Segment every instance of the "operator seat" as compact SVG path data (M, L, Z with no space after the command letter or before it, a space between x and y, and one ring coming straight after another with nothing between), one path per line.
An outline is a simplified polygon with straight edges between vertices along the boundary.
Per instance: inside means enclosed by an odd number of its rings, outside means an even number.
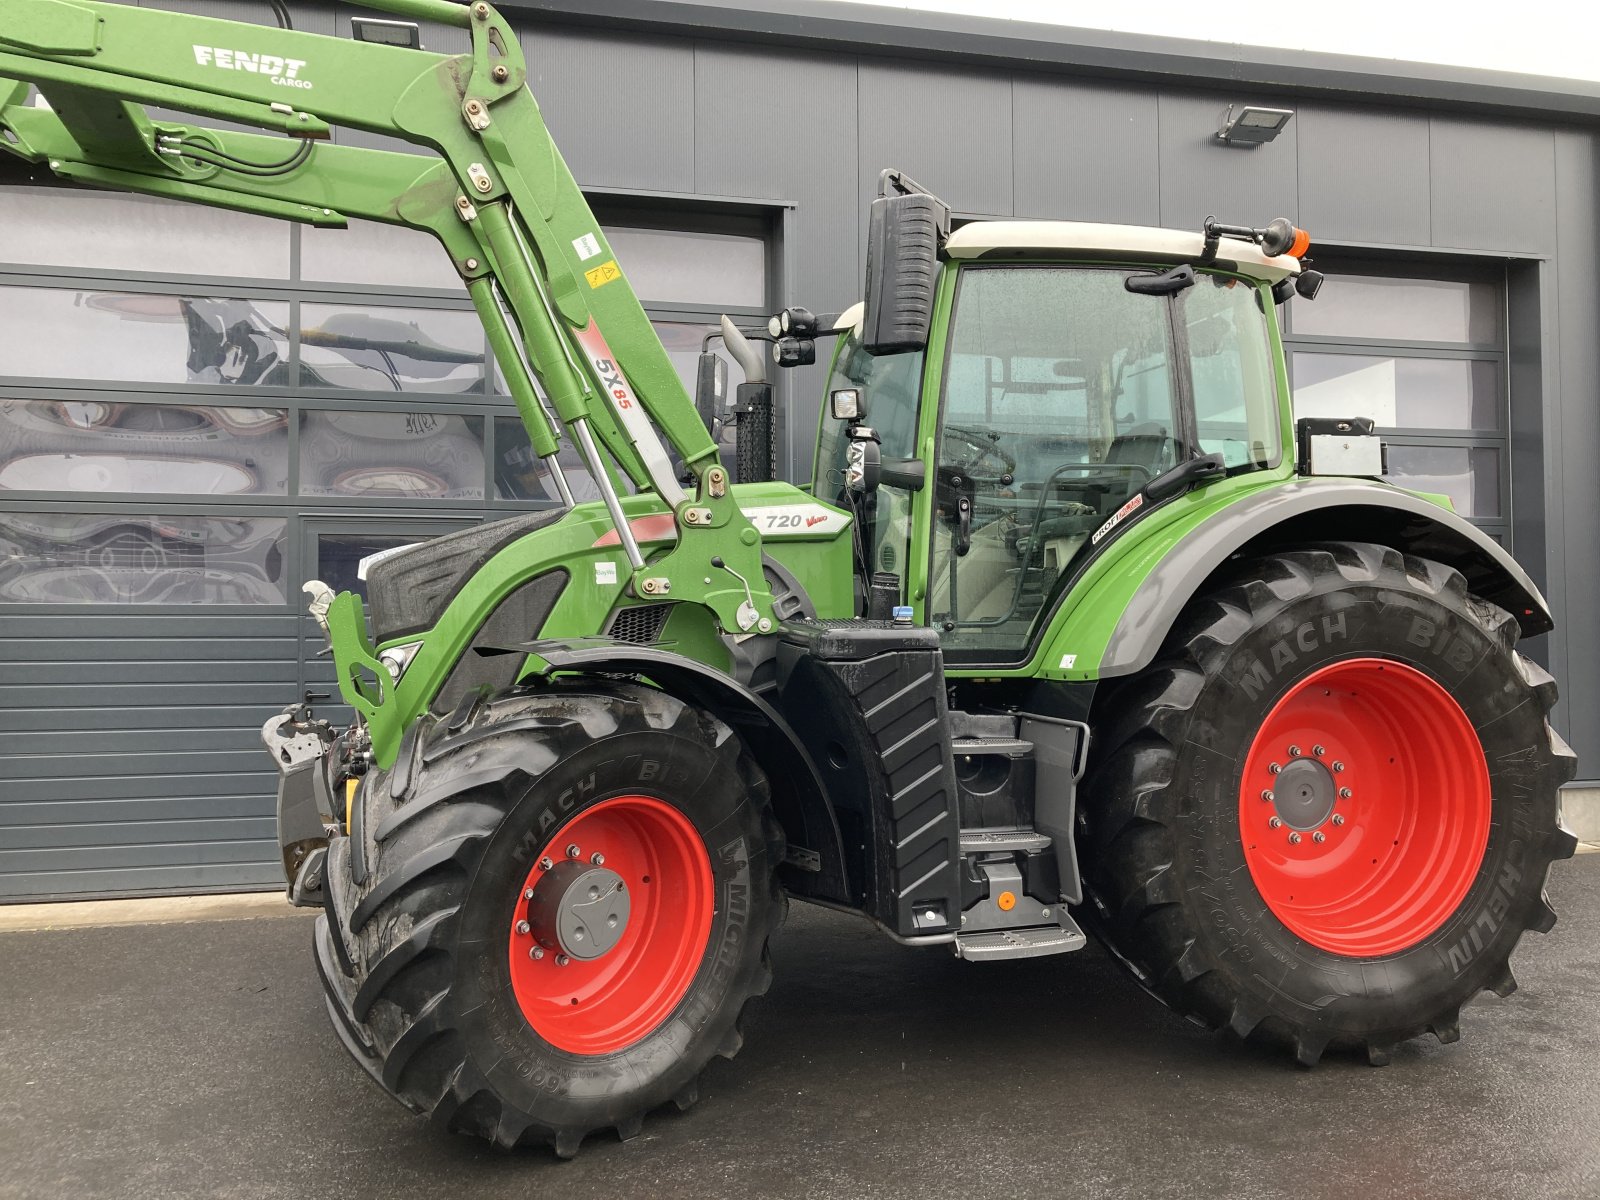
M1153 422L1147 422L1133 427L1113 439L1107 451L1105 462L1140 466L1149 472L1149 476L1132 479L1129 494L1177 464L1179 452L1178 442L1163 425Z

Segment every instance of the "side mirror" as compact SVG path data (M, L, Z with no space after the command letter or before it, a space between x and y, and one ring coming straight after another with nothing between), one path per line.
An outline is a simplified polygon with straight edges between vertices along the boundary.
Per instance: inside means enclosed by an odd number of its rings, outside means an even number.
M728 367L725 359L711 351L704 351L699 355L697 373L695 397L696 408L708 431L715 437L716 431L715 425L724 412L728 385Z
M866 415L863 395L858 388L835 389L829 394L830 414L834 420L852 422L863 420Z
M880 175L879 195L872 203L869 216L862 345L872 355L924 349L928 341L939 269L938 256L950 234L950 207L899 171L887 170Z

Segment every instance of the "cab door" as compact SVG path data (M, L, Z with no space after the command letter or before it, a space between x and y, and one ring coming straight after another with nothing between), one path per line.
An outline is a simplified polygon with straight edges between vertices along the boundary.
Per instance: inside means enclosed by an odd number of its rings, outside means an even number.
M1198 271L1176 290L1128 289L1129 280L1163 270L1087 265L965 264L957 275L939 387L938 444L931 494L927 619L943 633L946 661L956 667L1018 665L1029 659L1066 588L1087 563L1156 507L1145 489L1172 468L1202 454L1221 453L1228 474L1275 466L1281 443L1265 313L1271 303L1253 282L1224 272Z

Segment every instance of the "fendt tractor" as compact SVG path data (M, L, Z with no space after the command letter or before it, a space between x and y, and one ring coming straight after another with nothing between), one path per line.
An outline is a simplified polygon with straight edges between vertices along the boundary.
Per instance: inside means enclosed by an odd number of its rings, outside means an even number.
M1384 449L1368 419L1294 418L1277 313L1317 295L1306 235L1287 220L1175 230L1063 222L974 222L953 230L949 207L901 172L885 171L870 209L863 303L833 317L790 307L763 329L721 328L746 380L732 391L709 355L691 399L540 117L514 28L486 2L372 0L401 45L345 40L276 28L82 0L0 0L0 146L65 179L336 228L355 218L431 232L460 272L558 504L387 553L364 564L365 597L307 584L354 721L340 729L298 704L267 722L289 901L318 908L314 955L337 1036L382 1089L447 1128L571 1155L597 1129L633 1136L651 1109L692 1103L703 1067L740 1049L742 1013L773 979L769 945L791 897L861 915L906 948L983 963L1074 952L1094 931L1144 988L1194 1022L1283 1048L1309 1066L1331 1047L1381 1063L1406 1038L1457 1039L1459 1008L1481 990L1512 990L1509 956L1524 931L1554 924L1542 890L1550 863L1575 849L1558 807L1575 759L1547 721L1557 688L1515 645L1553 627L1549 608L1523 568L1440 498L1384 484ZM775 480L770 365L805 363L835 337L812 480ZM470 54L430 54L405 26L426 20L469 32ZM406 140L417 154L334 143L334 126ZM724 463L711 427L734 421L737 470ZM569 479L556 455L566 444L587 472Z

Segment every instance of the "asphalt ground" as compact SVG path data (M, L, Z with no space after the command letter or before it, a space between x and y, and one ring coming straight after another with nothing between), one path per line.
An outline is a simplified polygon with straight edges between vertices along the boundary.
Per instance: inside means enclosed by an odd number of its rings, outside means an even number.
M540 1149L507 1153L433 1129L381 1094L341 1050L325 1014L310 955L311 920L299 915L0 933L0 1197L474 1197L849 1197L1295 1197L1299 1198L1600 1197L1600 853L1557 865L1550 892L1563 918L1550 936L1529 935L1513 963L1523 989L1505 1001L1486 994L1463 1013L1461 1043L1410 1042L1383 1069L1336 1057L1310 1072L1185 1024L1145 997L1098 947L1055 959L969 965L936 950L906 951L852 918L796 905L776 951L777 979L736 1062L714 1062L690 1113L659 1112L631 1143L596 1134L569 1164Z

